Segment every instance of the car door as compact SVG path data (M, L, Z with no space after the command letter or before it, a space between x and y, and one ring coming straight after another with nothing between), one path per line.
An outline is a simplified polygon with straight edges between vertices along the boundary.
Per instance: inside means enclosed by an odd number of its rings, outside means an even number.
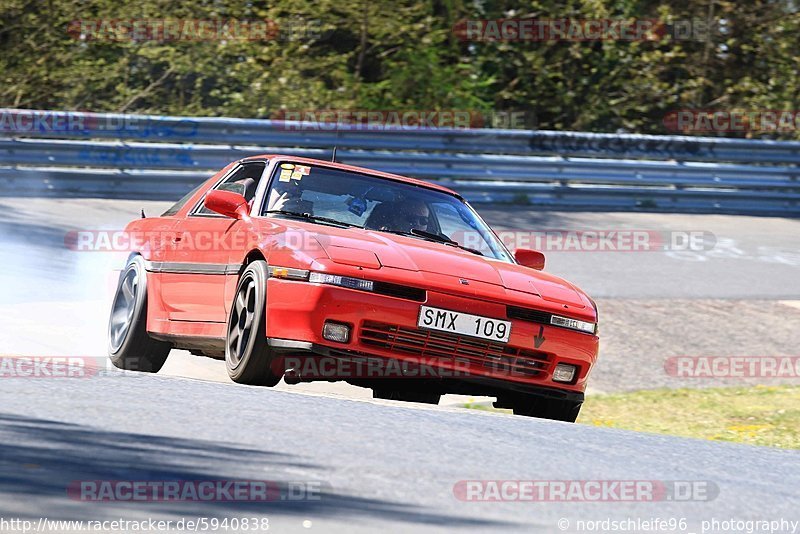
M164 254L164 263L162 269L162 296L170 321L185 321L215 323L222 323L226 321L224 298L226 274L238 272L240 265L228 263L230 257L239 258L244 257L240 250L247 242L239 235L245 222L220 215L207 209L202 200L174 228L174 241ZM233 168L212 190L226 190L239 192L251 203L266 166L264 162L247 162Z

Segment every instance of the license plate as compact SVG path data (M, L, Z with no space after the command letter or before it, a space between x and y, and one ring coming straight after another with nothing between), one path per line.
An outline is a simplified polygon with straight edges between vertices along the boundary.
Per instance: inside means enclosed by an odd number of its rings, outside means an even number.
M425 306L421 306L418 322L419 327L447 332L499 342L508 342L511 330L511 322L459 312Z

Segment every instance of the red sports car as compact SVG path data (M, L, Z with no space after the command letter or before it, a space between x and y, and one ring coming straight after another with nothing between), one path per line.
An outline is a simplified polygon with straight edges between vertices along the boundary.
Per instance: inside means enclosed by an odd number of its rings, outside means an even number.
M343 164L279 155L249 157L227 166L158 217L135 219L125 230L140 244L121 273L108 327L110 360L122 369L158 372L173 347L224 360L230 377L238 383L272 386L281 381L343 380L373 390L374 397L436 404L444 393L496 396L496 407L511 408L519 414L574 422L581 407L588 376L598 354L597 309L592 299L569 282L543 272L544 256L536 251L518 249L513 256L483 220L458 193L432 183Z

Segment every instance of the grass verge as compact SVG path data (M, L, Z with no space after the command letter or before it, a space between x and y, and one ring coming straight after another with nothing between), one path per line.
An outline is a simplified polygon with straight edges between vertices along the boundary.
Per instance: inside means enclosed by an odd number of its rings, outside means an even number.
M611 395L588 395L577 422L589 425L704 439L792 449L800 449L800 386L754 386L699 389L669 389L647 390ZM472 403L464 406L469 408L510 412Z

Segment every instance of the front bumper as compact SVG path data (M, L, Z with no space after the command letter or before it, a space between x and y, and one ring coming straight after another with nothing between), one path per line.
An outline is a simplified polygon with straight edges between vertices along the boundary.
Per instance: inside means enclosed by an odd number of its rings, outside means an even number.
M456 296L429 290L424 305L512 321L510 340L505 344L421 329L417 325L421 302L333 286L272 278L268 281L266 334L272 347L286 356L306 356L310 354L338 359L401 361L404 378L441 382L442 388L454 393L489 394L499 389L534 393L575 400L582 398L590 371L597 358L598 336L528 321L508 318L506 304ZM365 367L352 366L338 367L336 374L315 377L324 380L344 380L366 386L379 380L398 380L397 367L384 374L372 366L368 376L364 374ZM348 343L338 343L325 340L322 335L324 321L348 324L352 333ZM557 363L573 364L579 369L571 384L552 381L552 373ZM437 369L437 373L414 373L421 366ZM535 336L543 336L545 340L537 349L534 342Z

